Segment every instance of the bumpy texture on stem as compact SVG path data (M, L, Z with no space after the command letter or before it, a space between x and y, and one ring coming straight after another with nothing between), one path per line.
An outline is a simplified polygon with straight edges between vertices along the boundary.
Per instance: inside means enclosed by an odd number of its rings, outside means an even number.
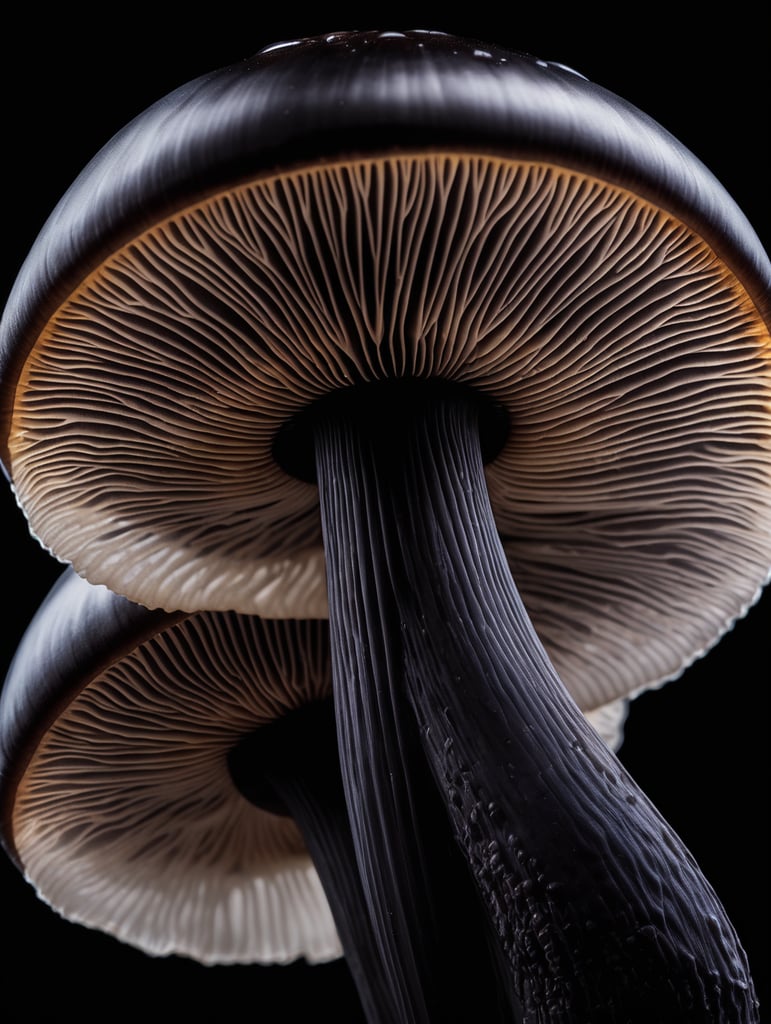
M336 490L335 505L347 513L325 527L337 531L336 544L326 544L331 574L366 591L369 612L387 607L378 695L381 705L408 688L430 764L460 845L487 906L527 1022L621 1024L679 1021L737 1024L757 1020L757 1007L744 953L714 893L683 844L588 725L553 670L531 626L502 551L489 507L474 410L456 401L405 395L391 416L370 394L353 413L339 416L328 429L339 437L338 463L325 471L323 487ZM343 716L353 742L381 747L367 752L371 763L382 767L397 789L405 784L376 724L359 717L355 708ZM333 641L359 651L376 631L361 613L331 605ZM369 829L377 820L387 829L397 821L367 803L386 788L382 778L373 794L357 793ZM350 676L340 688L352 700L371 700L358 688L370 681ZM366 756L348 749L348 783L359 785L352 765Z

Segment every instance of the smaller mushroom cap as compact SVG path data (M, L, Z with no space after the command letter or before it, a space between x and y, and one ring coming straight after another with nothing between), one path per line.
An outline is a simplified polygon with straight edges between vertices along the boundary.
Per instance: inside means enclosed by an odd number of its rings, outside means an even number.
M228 770L227 755L241 737L308 702L329 696L331 685L325 621L273 621L225 613L189 616L152 612L87 582L68 569L58 580L22 638L0 698L0 792L3 845L41 897L66 918L106 932L152 955L179 954L207 963L280 963L302 958L318 963L343 955L327 899L298 827L291 818L260 810L239 794Z

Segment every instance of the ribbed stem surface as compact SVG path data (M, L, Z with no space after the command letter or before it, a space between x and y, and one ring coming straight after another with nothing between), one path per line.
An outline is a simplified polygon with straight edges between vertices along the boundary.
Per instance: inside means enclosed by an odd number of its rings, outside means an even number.
M502 992L491 929L465 863L453 839L447 812L437 796L405 689L401 627L391 585L390 551L384 540L393 530L381 517L389 514L378 489L378 468L367 441L333 414L319 423L317 430L318 477L327 557L333 678L341 761L354 843L368 914L380 945L380 957L390 981L394 1024L518 1020Z

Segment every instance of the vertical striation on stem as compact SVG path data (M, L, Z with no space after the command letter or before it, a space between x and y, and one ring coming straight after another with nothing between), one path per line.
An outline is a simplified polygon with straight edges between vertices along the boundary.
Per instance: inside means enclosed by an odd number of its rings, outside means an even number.
M368 439L356 428L356 409L324 410L315 429L318 476L328 574L332 668L340 754L353 838L368 915L381 944L380 957L391 980L392 1019L401 1023L445 1021L512 1021L512 993L505 994L497 968L499 955L480 900L453 837L445 807L438 798L404 686L404 653L399 612L394 598L389 561L393 553L384 541L394 531L383 519L389 512L378 487L379 467Z

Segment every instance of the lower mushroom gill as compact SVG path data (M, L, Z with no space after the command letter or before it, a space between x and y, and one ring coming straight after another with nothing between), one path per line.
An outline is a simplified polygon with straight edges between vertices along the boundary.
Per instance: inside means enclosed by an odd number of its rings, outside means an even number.
M398 951L429 936L415 927L421 877L420 822L429 802L440 801L496 930L498 955L507 966L509 984L527 1022L621 1022L755 1020L755 1002L743 952L717 899L688 852L581 715L556 674L533 631L502 551L486 490L476 407L452 394L416 387L388 403L374 390L321 420L316 431L319 487L328 567L333 676L343 768L357 858L374 923ZM411 792L409 769L420 760L412 746L402 744L415 725L436 786Z

